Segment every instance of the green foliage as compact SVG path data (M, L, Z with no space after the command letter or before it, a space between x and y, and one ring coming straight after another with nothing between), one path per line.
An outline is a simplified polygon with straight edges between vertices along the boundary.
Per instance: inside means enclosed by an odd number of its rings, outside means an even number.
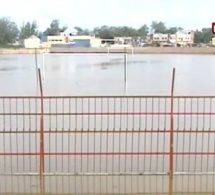
M0 18L0 45L7 45L15 42L18 37L19 31L17 25L12 21L8 18Z
M38 36L39 34L37 23L38 22L34 21L31 23L32 22L22 23L24 24L20 27L19 40L23 40L27 38L28 38L33 35Z
M67 30L67 26L60 27L60 23L59 20L56 19L54 20L50 23L50 27L47 28L43 34L48 36L49 35L55 35L61 32L63 32Z
M39 32L37 22L35 21L23 23L23 25L18 29L17 25L12 21L8 18L0 18L0 47L18 47L13 45L18 38L20 42L33 35L40 37L43 35L55 35L66 30L67 30L67 26L61 26L60 21L56 19L51 22L49 27L43 32ZM100 27L96 27L92 30L76 26L75 29L78 35L94 35L101 38L106 39L111 39L115 37L129 37L138 38L136 37L146 38L147 35L153 32L158 33L162 33L173 34L179 31L184 29L180 27L173 27L167 28L164 22L160 21L152 21L150 27L144 24L139 28L136 29L131 27L125 26L107 26L105 25ZM212 35L211 28L204 28L200 31L196 30L195 33L195 43L208 43L212 40Z
M195 33L195 35L194 40L195 38L195 43L209 43L211 41L213 34L212 36L212 32L211 28L204 28L200 31L196 30Z
M73 28L77 31L77 35L89 35L92 33L87 29L83 29L80 27L75 27Z
M140 29L136 29L126 26L122 26L116 27L112 26L108 27L110 26L95 27L92 34L93 34L98 37L100 37L104 39L112 39L114 37L146 37L149 31L149 30L147 26L148 25L144 25L139 28Z

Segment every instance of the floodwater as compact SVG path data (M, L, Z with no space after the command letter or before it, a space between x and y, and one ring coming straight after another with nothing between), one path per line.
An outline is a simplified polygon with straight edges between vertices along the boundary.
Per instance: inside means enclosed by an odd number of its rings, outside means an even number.
M128 55L127 82L127 94L155 95L169 95L171 87L171 79L173 66L176 68L175 95L215 95L215 79L214 75L215 69L215 56L187 55L133 55L135 56ZM45 63L43 74L45 76L44 91L44 95L92 95L97 94L108 95L112 94L116 95L125 93L124 86L124 58L123 54L101 55L89 55L75 54L71 55L57 54L45 55L44 65ZM0 55L0 91L1 95L34 95L37 93L36 78L36 66L34 55L20 55L4 56ZM42 67L43 61L41 55L38 55L38 67Z
M45 153L65 153L65 155L45 155L45 191L50 193L90 194L113 193L154 193L168 192L168 184L170 136L168 132L170 121L170 116L142 116L140 113L147 112L167 112L170 108L170 99L152 99L138 98L134 100L116 98L109 101L105 99L76 99L45 100L44 113L56 112L63 113L59 116L45 116L44 129L53 133L45 133ZM34 55L22 55L0 56L0 90L1 96L38 95L39 91L37 83L36 66L41 68L44 95L66 96L73 95L170 95L171 89L172 69L176 68L174 95L215 95L215 56L179 55L128 55L127 72L127 81L125 86L125 67L123 54L86 55L74 54L69 55L51 54L43 56L37 55L37 66ZM214 158L215 144L215 133L194 133L174 133L174 151L180 153L202 153L198 155L175 155L174 162L174 170L178 175L174 175L174 190L178 192L215 192L215 162ZM1 165L0 170L1 175L0 193L30 192L36 194L39 190L39 177L34 175L39 173L39 157L34 155L18 156L0 156ZM4 116L0 115L0 128L8 132L14 131L21 132L14 134L8 133L0 134L0 153L39 153L39 133L22 133L22 131L39 131L39 116ZM194 131L215 130L214 115L205 115L203 116L175 116L174 130ZM215 99L175 100L175 112L215 112ZM37 106L34 99L18 100L14 99L10 101L0 99L0 113L15 112L35 113ZM75 113L112 112L128 112L139 113L135 116L67 116L65 113ZM4 176L2 175L19 173L21 176ZM157 133L152 133L153 130L168 131ZM90 155L80 155L80 153L93 153ZM196 175L192 173L204 173L204 175ZM150 132L144 133L144 128ZM58 133L54 133L57 129Z

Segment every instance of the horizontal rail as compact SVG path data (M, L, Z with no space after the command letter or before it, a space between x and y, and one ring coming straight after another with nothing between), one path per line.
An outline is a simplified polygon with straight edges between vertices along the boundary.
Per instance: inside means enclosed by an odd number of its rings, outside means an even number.
M133 133L137 134L142 133L162 133L170 133L170 130L149 130L96 130L92 129L86 130L67 130L61 129L63 130L44 130L44 133L49 134L66 134L75 133L73 134L79 133L81 134L86 133L90 134L101 133L105 133L103 134L110 133ZM177 130L178 129L174 130L174 133L190 134L203 133L215 133L215 130ZM25 131L21 130L23 131L15 130L17 131L10 131L2 129L4 130L0 131L0 134L21 134L25 133L30 134L40 133L39 129L38 131L31 130Z
M82 172L68 173L64 173L54 172L52 173L47 172L43 173L43 176L137 176L158 175L162 176L169 175L169 172L97 172L99 173L93 172ZM39 173L35 172L31 172L27 173L24 172L20 173L0 173L0 176L39 176ZM174 172L174 175L211 175L215 175L215 172Z
M103 99L118 98L125 99L132 98L136 99L137 98L171 98L171 96L169 95L94 95L96 96L91 95L89 96L43 96L43 99L80 99L88 99L92 98L97 99ZM181 95L177 96L174 96L174 99L179 99L183 98L187 99L188 98L195 99L202 98L206 99L215 98L215 96L214 95L210 95L206 96L202 95L196 96L198 95L190 95L188 96ZM0 99L39 99L42 97L38 96L0 96Z
M103 112L85 113L84 112L78 113L62 113L58 112L56 113L45 113L42 115L50 116L81 116L85 115L88 116L105 115L114 115L112 116L119 115L172 115L168 112ZM213 112L174 112L176 113L171 113L174 115L194 115L215 115L215 113ZM0 116L32 116L41 115L40 113L26 113L22 112L24 113L0 113Z
M114 156L119 155L117 156L124 155L136 156L145 155L166 155L170 155L170 153L168 152L44 152L43 154L47 156ZM37 152L22 152L18 153L8 152L3 152L5 153L0 153L0 156L36 156L41 154ZM174 155L215 155L215 152L175 152Z

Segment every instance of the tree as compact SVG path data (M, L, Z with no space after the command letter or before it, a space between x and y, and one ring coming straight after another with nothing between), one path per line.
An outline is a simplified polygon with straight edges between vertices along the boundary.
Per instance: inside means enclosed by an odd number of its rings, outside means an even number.
M178 28L176 27L170 27L169 30L168 28L166 32L169 34L175 34L178 30Z
M141 37L146 37L149 31L149 30L148 26L144 24L144 25L139 28L138 31L138 35Z
M75 27L73 28L77 31L77 35L89 35L92 33L87 29L83 29L80 27Z
M67 30L67 26L60 27L60 23L59 20L55 20L57 19L53 20L50 24L50 28L49 26L44 33L44 35L48 35L46 36L51 35L55 35L61 32L65 32L63 31Z
M196 30L195 32L195 36L194 39L195 43L209 43L211 41L212 37L212 32L211 28L204 28L200 31Z
M148 28L147 25L144 25L138 29L133 28L126 26L118 26L120 27L109 26L95 27L92 32L93 35L100 37L104 39L112 39L114 37L136 37L140 36L143 37L147 36L148 32Z
M18 36L19 31L17 25L12 21L8 18L0 18L0 45L5 45L10 44L15 42Z
M210 28L204 28L202 29L203 39L204 43L209 43L212 39L212 35L213 37L212 33L212 29Z
M153 21L152 21L151 25L151 29L152 29L154 33L166 33L167 31L167 29L164 23L164 22L159 21L161 22Z
M20 29L19 38L20 40L24 40L24 39L28 38L33 35L38 36L39 36L38 27L36 21L31 22L33 23L29 22L25 23L24 22Z
M97 28L97 36L98 36L103 39L113 39L115 35L114 31L112 29L112 32L108 26L103 26L99 28Z

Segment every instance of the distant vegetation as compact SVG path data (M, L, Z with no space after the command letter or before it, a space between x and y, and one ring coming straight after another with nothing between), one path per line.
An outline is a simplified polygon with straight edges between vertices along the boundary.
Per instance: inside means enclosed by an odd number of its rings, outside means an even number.
M25 39L33 35L40 37L43 35L53 35L58 33L67 30L67 26L61 26L60 21L58 20L53 20L44 32L40 32L36 21L27 22L18 27L16 23L12 21L8 18L0 18L0 47L8 47L17 42L22 43L24 39ZM78 35L94 35L106 39L110 39L114 37L140 37L145 38L149 32L160 33L166 33L173 34L180 30L184 29L181 27L171 27L167 28L164 22L160 21L161 22L153 21L150 26L143 24L140 28L136 29L131 27L125 26L117 26L119 27L111 26L106 26L96 27L93 29L87 29L80 27L75 27ZM202 28L201 32L197 30L195 32L195 43L209 43L212 38L211 28Z

